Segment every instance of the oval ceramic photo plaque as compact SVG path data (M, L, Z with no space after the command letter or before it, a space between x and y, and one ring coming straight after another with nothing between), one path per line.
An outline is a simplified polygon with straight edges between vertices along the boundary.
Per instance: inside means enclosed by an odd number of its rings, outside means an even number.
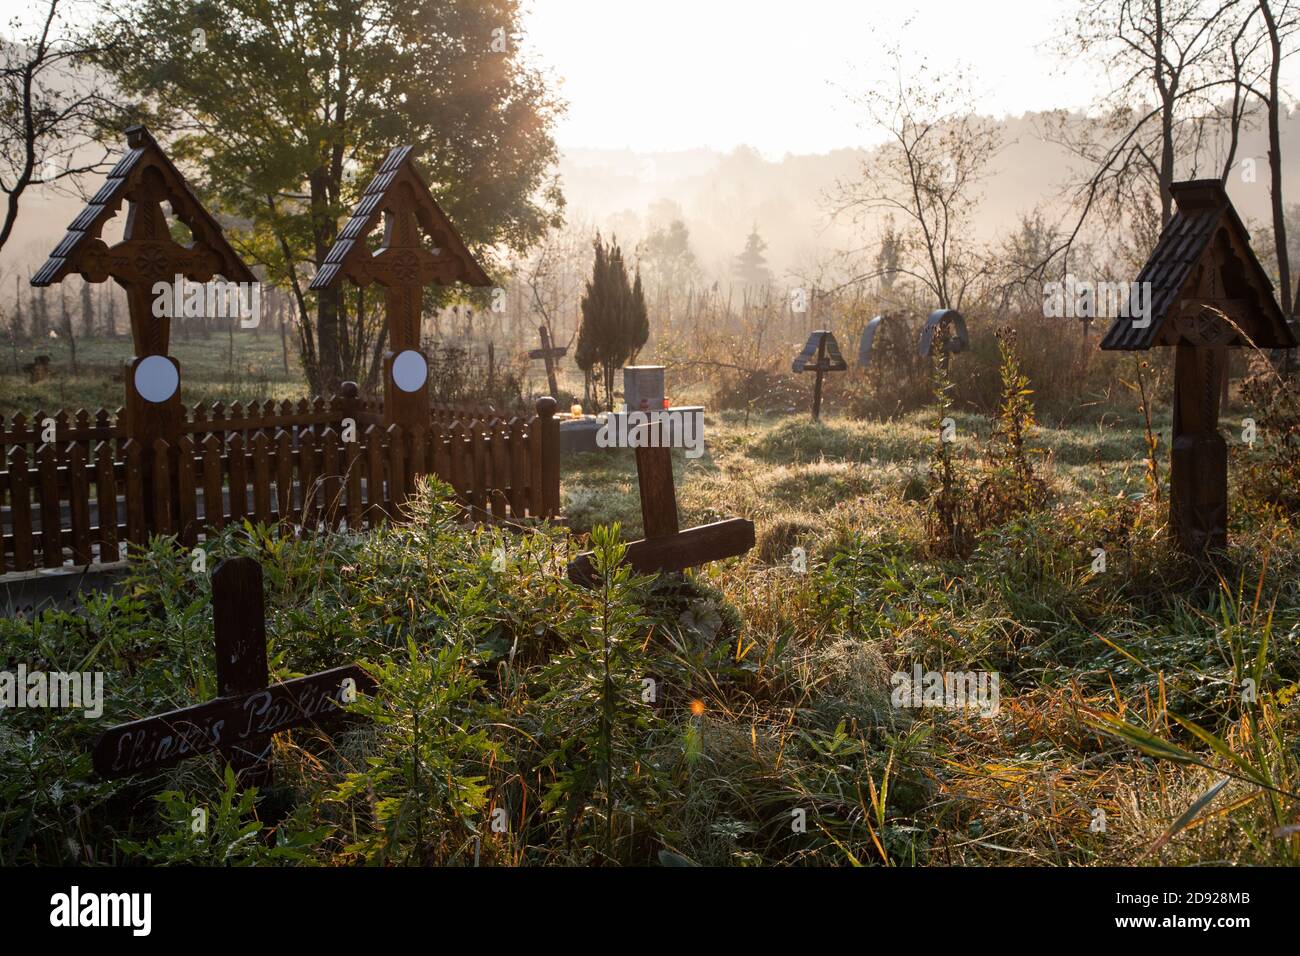
M412 350L407 350L398 354L394 359L392 367L392 373L394 382L398 388L405 392L412 393L423 387L427 379L428 370L426 360L419 352Z
M179 383L179 376L176 366L167 358L161 355L146 356L137 365L134 372L134 384L137 391L145 400L154 403L162 403L172 398L176 393Z

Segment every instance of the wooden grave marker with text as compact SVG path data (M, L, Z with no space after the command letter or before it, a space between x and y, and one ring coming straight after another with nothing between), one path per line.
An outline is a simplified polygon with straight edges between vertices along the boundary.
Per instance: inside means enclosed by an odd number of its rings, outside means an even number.
M93 746L92 767L101 777L110 778L161 769L195 756L219 750L236 773L241 786L268 786L272 779L270 756L272 734L301 726L314 725L344 716L343 704L375 688L374 680L357 665L348 665L270 685L268 677L262 567L252 558L242 557L222 561L212 574L213 608L219 697L207 702L119 725L104 732Z

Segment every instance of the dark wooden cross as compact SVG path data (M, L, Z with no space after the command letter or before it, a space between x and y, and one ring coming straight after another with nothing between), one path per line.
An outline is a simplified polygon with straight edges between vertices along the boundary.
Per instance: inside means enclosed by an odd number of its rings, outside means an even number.
M1178 206L1137 279L1135 300L1147 302L1147 314L1118 316L1100 344L1103 349L1141 352L1160 345L1175 348L1173 428L1170 477L1170 529L1178 549L1194 557L1226 548L1228 520L1227 444L1217 427L1229 348L1292 348L1297 342L1275 299L1270 279L1253 252L1248 234L1219 179L1174 183L1170 190Z
M102 734L93 747L92 764L99 776L109 778L154 771L201 754L220 751L235 772L241 786L267 786L272 782L271 739L274 733L343 716L349 695L373 692L376 683L357 665L348 665L271 685L268 675L262 566L250 557L223 560L213 572L212 581L218 697L205 703L115 726Z
M625 559L637 573L677 571L748 552L755 544L754 524L747 519L733 518L680 531L670 447L656 447L637 447L635 451L641 508L645 538L628 544ZM585 552L568 565L570 580L589 587L596 581L590 552ZM658 427L656 422L642 428Z
M816 371L812 408L812 421L818 421L820 417L824 374L829 371L846 371L848 366L841 352L833 333L827 330L819 330L812 333L802 352L794 361L792 367L794 372Z
M126 291L135 356L128 363L125 373L125 435L147 452L161 438L172 448L172 475L183 413L180 395L180 364L168 354L171 316L154 316L155 283L165 282L170 290L177 276L204 283L219 275L231 282L253 283L256 279L224 237L221 227L198 201L174 165L143 125L126 130L128 151L110 173L104 185L76 219L50 257L30 281L34 287L50 286L75 273L91 284L113 280ZM104 226L117 216L124 200L128 206L123 240L110 247L101 237ZM176 218L188 227L193 240L187 246L173 240L162 204L167 202ZM151 473L144 474L145 500L153 499ZM154 509L147 509L146 526L154 527ZM178 486L173 485L174 512L179 500Z
M558 390L556 368L556 360L565 356L568 348L564 346L553 346L548 329L545 325L539 326L540 348L531 350L528 354L530 359L544 359L545 367L551 397L559 396Z

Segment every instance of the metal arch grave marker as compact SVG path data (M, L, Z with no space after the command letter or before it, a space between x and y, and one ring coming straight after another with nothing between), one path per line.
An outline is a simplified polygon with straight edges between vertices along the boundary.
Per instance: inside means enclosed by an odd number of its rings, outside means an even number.
M945 369L946 369L949 355L967 350L970 345L969 333L963 316L956 309L939 309L931 312L923 326L918 347L918 354L924 358L932 353L936 339L943 345Z
M869 321L863 331L860 341L857 360L857 366L864 369L869 367L875 338L884 319L885 315L879 315Z
M273 733L345 716L342 706L354 694L374 692L375 681L357 665L347 665L271 685L268 679L262 567L252 558L242 557L223 561L213 572L212 579L218 696L215 700L109 728L99 737L92 750L92 766L101 777L110 778L158 770L195 756L220 750L236 773L241 786L267 786L271 781L270 746Z
M812 333L802 352L795 359L792 364L792 370L796 373L811 371L816 373L812 409L812 420L819 421L822 398L823 381L825 373L831 371L847 371L848 366L843 357L833 333L828 330L819 330Z

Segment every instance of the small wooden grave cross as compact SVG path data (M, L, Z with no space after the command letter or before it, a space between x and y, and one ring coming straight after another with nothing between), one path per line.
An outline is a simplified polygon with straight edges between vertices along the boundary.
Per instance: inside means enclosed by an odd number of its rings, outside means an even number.
M812 333L802 352L797 356L792 365L795 374L813 370L816 374L812 407L812 421L819 421L820 415L824 374L829 371L846 371L848 366L841 352L833 333L827 330L819 330Z
M556 360L564 357L567 353L567 346L553 346L547 326L539 325L540 348L531 350L528 354L530 359L544 359L545 367L551 397L558 396L558 390L556 368Z
M755 527L748 519L733 518L680 531L672 467L671 450L664 441L657 448L643 445L651 428L662 428L662 421L653 421L636 429L643 434L635 450L641 508L645 538L628 544L625 559L637 573L677 571L748 552L755 545ZM568 575L575 584L593 586L595 575L590 552L584 552L568 565Z
M376 282L383 287L388 348L384 356L384 426L399 425L406 434L430 429L431 421L427 358L420 347L424 286L433 283L447 285L457 281L484 288L493 284L433 196L411 157L413 146L393 147L368 186L309 287L317 291L333 289L344 278L363 288ZM367 240L383 218L384 230L379 248L372 252Z
M1262 349L1295 347L1296 339L1275 299L1272 284L1249 244L1249 235L1231 203L1220 180L1191 180L1170 186L1178 210L1163 229L1154 250L1138 276L1135 300L1150 302L1146 314L1118 316L1100 344L1103 350L1145 351L1156 345L1175 347L1173 430L1170 478L1170 525L1179 550L1195 556L1227 547L1227 447L1218 427L1223 378L1227 370L1227 349L1253 346Z
M93 747L92 762L96 773L107 778L157 770L191 757L219 750L235 772L241 786L271 784L271 738L274 733L343 716L341 705L357 694L374 691L374 680L357 665L347 665L272 685L268 679L262 567L253 558L243 557L221 561L212 574L218 693L216 700L115 726L102 734Z

